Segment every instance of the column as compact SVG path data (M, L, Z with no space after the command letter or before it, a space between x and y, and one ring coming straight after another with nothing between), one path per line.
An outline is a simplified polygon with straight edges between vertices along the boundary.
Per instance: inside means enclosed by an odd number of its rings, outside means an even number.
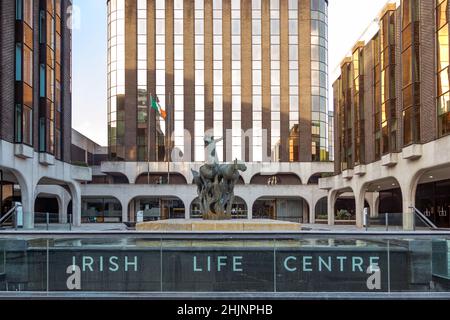
M309 215L311 211L309 207L310 207L307 201L305 200L303 200L303 203L302 208L303 206L302 213L302 217L303 223L307 223L307 222L309 219Z
M311 224L315 224L315 214L316 216L315 209L317 201L312 201L311 204L309 214L309 223Z
M328 225L333 226L335 223L335 216L334 214L335 210L336 192L337 191L330 191L328 195L327 203L328 209Z
M80 187L77 182L73 184L69 184L72 200L72 207L73 225L78 227L81 226L81 192Z
M129 222L128 208L128 204L127 201L119 201L121 202L122 210L122 222ZM131 203L130 207L131 209L132 208L132 204ZM130 214L132 212L133 212L130 208Z
M378 217L378 211L377 200L378 202L379 193L377 192L370 192L372 193L367 193L366 195L368 199L370 210L370 216L371 218L375 218Z
M247 218L249 220L253 220L253 206L256 200L257 199L250 198L252 199L244 199L247 205L247 213L248 211Z
M58 198L59 210L59 223L62 224L67 223L67 214L68 204L70 201L69 199L69 202L63 194L62 196L59 200Z
M34 229L34 188L30 185L27 183L23 184L20 184L21 192L21 200L23 216L23 228L26 229Z
M126 208L128 220L130 222L135 222L135 215L134 213L136 212L135 207L135 202L133 199L130 203L129 208L129 215L128 212L128 208ZM122 216L124 216L124 206L122 202Z
M403 229L406 231L413 231L414 229L414 217L415 219L414 211L409 207L415 206L415 200L410 191L409 188L402 188L403 206Z
M363 218L364 210L365 196L365 192L364 190L360 190L358 191L354 191L355 203L355 204L356 226L359 228L363 228Z

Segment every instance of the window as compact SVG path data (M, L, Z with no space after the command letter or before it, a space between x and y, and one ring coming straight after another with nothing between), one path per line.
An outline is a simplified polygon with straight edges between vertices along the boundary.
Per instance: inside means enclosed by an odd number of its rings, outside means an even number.
M436 44L437 52L437 68L436 72L437 76L437 97L438 119L438 132L440 136L446 135L450 133L450 99L449 68L449 37L448 16L447 12L448 4L448 0L438 0L436 10L436 36L437 46Z
M403 145L405 146L414 143L418 143L420 140L420 79L419 43L418 36L420 25L418 22L419 7L418 6L418 0L402 0L402 14L403 18L402 29L402 85L403 107L402 119L403 123Z
M33 27L33 0L23 0L24 4L23 9L23 17L24 22L28 24L28 26Z
M28 145L32 145L32 136L33 138L32 131L33 126L32 117L32 109L27 106L24 105L23 108L23 115L22 113L23 119L22 131L23 137L23 143Z
M16 0L16 20L22 20L23 2L23 0Z
M21 43L17 43L16 45L15 62L16 63L15 70L15 80L18 81L22 81L22 45Z
M311 76L312 101L314 108L311 116L313 121L312 128L312 144L311 148L312 152L312 161L329 161L330 146L333 142L329 139L328 106L328 97L327 92L328 88L326 72L328 65L328 57L327 53L328 41L327 8L327 3L323 0L311 0ZM295 14L290 14L290 17L295 17ZM292 30L296 24L293 23ZM313 101L319 101L316 103Z
M22 133L22 105L18 104L16 105L15 114L15 142L17 143L21 143L23 142Z
M23 81L27 84L31 86L32 86L33 82L33 52L26 46L24 46L23 49Z

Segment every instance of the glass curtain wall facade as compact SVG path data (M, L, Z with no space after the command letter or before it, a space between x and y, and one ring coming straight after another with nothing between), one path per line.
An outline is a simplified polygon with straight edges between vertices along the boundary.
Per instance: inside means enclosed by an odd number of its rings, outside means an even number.
M298 4L298 0L290 0L288 3L288 31L289 53L289 130L289 162L295 162L299 161L299 119L300 115L299 110L299 52L298 48L299 40Z
M253 0L249 2L241 0L138 0L135 5L129 0L109 0L108 5L108 105L109 155L111 160L138 161L165 161L169 153L179 155L174 161L205 161L203 137L208 130L216 139L224 136L225 140L217 143L218 158L224 161L240 160L258 162L266 161L289 162L329 161L332 143L329 139L327 76L327 12L328 2L324 0ZM152 98L167 112L167 118L162 118L159 111L151 109ZM299 87L305 80L309 87L303 95ZM125 71L125 65L136 66L136 84L133 69ZM310 34L310 39L300 41L299 34ZM134 133L136 142L133 148L130 138ZM137 119L129 120L135 112ZM133 64L127 61L134 57ZM303 56L306 47L309 52ZM304 17L309 17L306 25Z
M253 116L252 114L253 122L253 161L262 161L263 153L262 108L262 5L261 0L252 0L252 62L253 72L252 76L253 94L252 102L253 106Z
M311 70L312 102L312 161L325 161L329 160L329 153L328 124L328 75L327 71L328 65L328 5L327 1L321 0L311 0Z
M149 100L147 75L148 65L147 61L148 43L147 30L148 32L147 19L148 21L147 12L147 0L138 0L137 3L137 155L138 159L146 159L148 151L147 143L148 139L148 122L149 117L148 112Z
M125 0L111 0L108 5L108 142L111 158L116 159L125 159L124 137L125 133Z

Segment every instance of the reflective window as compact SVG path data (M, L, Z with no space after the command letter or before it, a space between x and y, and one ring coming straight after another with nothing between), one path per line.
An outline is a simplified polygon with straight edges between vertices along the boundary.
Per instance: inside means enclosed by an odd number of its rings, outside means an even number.
M195 103L195 135L194 139L195 151L195 161L204 161L205 157L204 143L205 125L204 121L205 99L204 62L204 22L204 0L196 0L195 4L195 79L196 92Z
M222 0L213 0L213 69L214 77L213 82L214 86L213 91L214 99L213 104L214 112L213 117L214 137L223 137L223 101L222 96L223 76L222 72L223 68L222 55L222 46L223 42L222 33ZM223 143L222 141L217 144L217 152L219 159L223 159Z
M436 36L437 46L436 44L437 52L437 96L438 118L438 131L440 136L446 135L450 133L450 106L449 61L449 35L448 12L448 0L438 0L436 8Z
M124 148L120 145L124 138L124 114L125 72L125 4L124 0L117 0L108 2L108 143L110 147L110 154L112 158L125 159ZM143 27L144 22L141 18L141 26L139 31L142 33L140 44L145 45L147 44L141 39L145 37L146 31ZM146 57L143 56L142 48L137 61L146 62ZM144 79L140 79L141 84ZM139 6L144 5L140 2Z
M139 0L137 3L137 33L138 37L137 56L137 81L138 89L137 118L137 133L136 137L137 153L137 161L148 161L150 154L149 155L148 134L149 127L148 120L148 99L147 70L147 10L147 1L143 0Z
M403 18L402 27L402 85L403 107L403 145L407 145L420 142L420 73L419 42L418 37L420 25L419 24L419 0L402 0L402 14ZM395 85L394 79L391 75L394 71L388 68L382 75L382 80L385 88L382 92L382 100L385 95L388 98L392 96ZM390 110L395 108L388 105L382 111L382 120L392 118ZM383 128L383 141L388 140L384 135L389 135L393 137L394 131L392 127L388 127L387 132ZM387 59L382 51L381 62ZM388 42L385 35L383 46ZM387 34L386 26L382 34ZM394 138L391 138L389 142L394 143ZM383 146L383 152L388 151ZM384 91L391 91L385 93Z
M328 134L329 130L328 103L328 94L327 96L328 87L326 71L328 64L328 57L327 53L328 41L327 8L328 6L325 0L311 0L311 61L311 72L312 78L311 82L312 88L312 101L318 101L318 107L314 108L313 102L312 119L312 161L329 161L330 157L330 146L332 142L329 138Z

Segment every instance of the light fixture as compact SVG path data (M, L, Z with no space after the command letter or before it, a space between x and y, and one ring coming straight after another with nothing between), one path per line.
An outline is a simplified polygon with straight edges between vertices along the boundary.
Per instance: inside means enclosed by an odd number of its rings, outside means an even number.
M431 175L430 174L429 178L432 179L435 177Z

